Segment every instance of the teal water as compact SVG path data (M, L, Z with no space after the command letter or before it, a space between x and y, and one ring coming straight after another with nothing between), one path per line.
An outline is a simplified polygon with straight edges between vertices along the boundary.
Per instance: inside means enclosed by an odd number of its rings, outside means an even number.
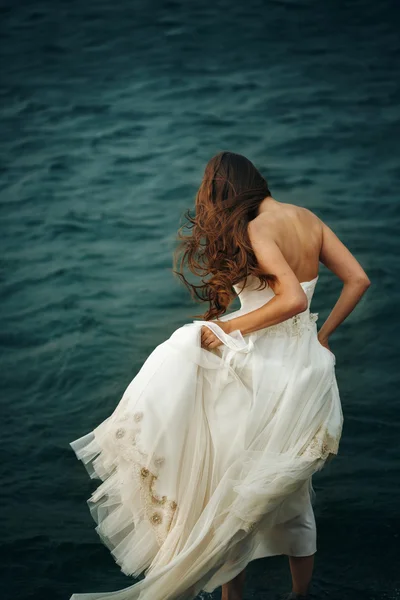
M21 1L1 4L1 175L0 238L2 398L1 456L1 587L4 599L62 600L79 591L115 590L130 585L98 538L85 501L94 487L68 445L110 415L126 387L152 349L200 310L170 273L175 234L183 211L191 206L207 159L224 148L247 155L266 176L276 199L309 207L329 224L360 261L373 283L357 308L332 337L331 346L337 357L336 371L345 415L345 428L339 457L315 479L319 541L313 594L315 598L349 600L400 599L399 550L399 329L399 187L400 75L399 6L394 0L346 2L299 0L196 3L175 0ZM271 600L290 586L284 557L254 561L249 567L245 599ZM322 322L340 291L340 283L323 266L312 306Z

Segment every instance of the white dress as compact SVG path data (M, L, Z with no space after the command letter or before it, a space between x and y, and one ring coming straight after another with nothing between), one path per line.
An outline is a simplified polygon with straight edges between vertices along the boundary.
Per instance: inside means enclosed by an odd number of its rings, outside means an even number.
M228 335L213 321L198 321L182 326L152 352L128 387L113 413L90 433L72 442L71 446L92 477L103 480L88 502L100 536L125 574L136 576L145 571L145 578L124 589L108 593L72 594L71 600L191 600L202 590L209 592L236 576L253 559L275 554L308 555L316 551L315 521L310 500L312 475L323 467L329 457L337 453L343 421L340 399L335 374L335 356L318 342L316 322L318 315L310 312L310 304L318 277L301 284L308 298L308 309L283 322L244 336L237 331ZM224 321L254 310L274 297L273 289L255 290L259 280L251 277L240 294L241 309L219 319ZM200 341L202 324L210 327L224 344L212 351L203 349Z

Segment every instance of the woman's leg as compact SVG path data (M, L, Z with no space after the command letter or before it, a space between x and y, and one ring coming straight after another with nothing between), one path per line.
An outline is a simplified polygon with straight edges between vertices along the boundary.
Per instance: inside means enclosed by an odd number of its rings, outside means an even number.
M221 600L243 600L243 594L245 574L245 569L236 576L236 577L227 583L222 586L222 593Z
M309 556L289 556L289 561L292 578L292 591L305 596L308 592L312 577L314 564L314 554Z

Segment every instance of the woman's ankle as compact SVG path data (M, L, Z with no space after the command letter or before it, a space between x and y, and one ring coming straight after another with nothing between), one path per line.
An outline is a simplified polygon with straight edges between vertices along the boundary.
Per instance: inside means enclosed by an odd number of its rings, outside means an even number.
M221 598L221 600L243 600L243 594L238 591L234 591L230 590L225 591L223 590Z

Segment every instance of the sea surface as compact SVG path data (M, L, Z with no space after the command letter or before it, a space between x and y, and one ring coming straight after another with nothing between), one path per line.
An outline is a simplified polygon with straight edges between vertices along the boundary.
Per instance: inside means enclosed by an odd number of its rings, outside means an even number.
M67 600L72 593L116 590L131 585L97 535L86 502L94 486L68 444L108 417L149 353L175 330L201 311L172 273L172 253L182 213L192 205L207 160L222 149L246 154L266 176L275 199L313 209L335 231L363 266L373 283L357 307L330 339L346 421L339 456L314 480L319 538L312 598L347 600L392 600L400 598L400 459L399 447L400 221L400 68L399 3L393 0L263 0L198 2L189 0L6 0L1 2L1 111L0 115L1 205L0 209L1 345L1 597L8 600ZM257 560L249 565L244 599L273 600L291 586L285 557ZM340 281L322 265L312 307L323 323L341 290Z

